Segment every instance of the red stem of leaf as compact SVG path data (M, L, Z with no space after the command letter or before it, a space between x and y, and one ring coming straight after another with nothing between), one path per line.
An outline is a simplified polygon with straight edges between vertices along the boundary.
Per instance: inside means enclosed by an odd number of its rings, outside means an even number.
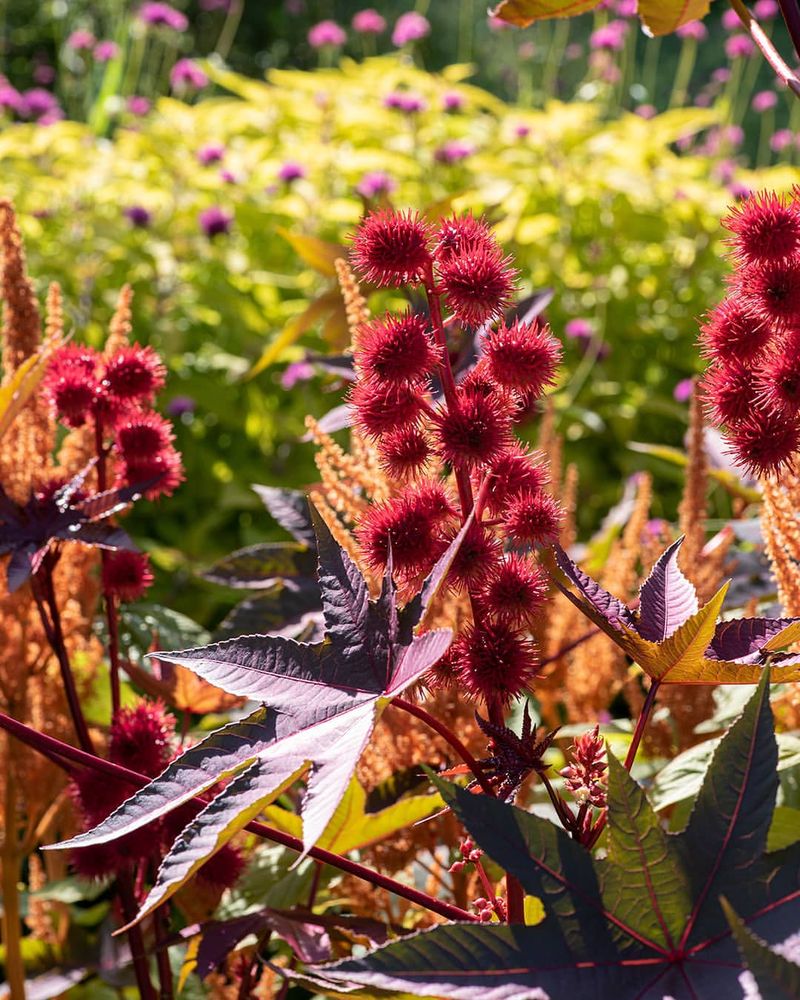
M800 4L795 0L779 0L782 15L793 43L798 58L800 58Z
M48 641L58 661L70 713L80 745L89 754L94 753L94 746L81 707L67 651L61 624L60 614L53 584L51 560L48 554L38 573L32 577L31 584L39 615Z
M525 920L524 909L524 891L519 879L507 872L506 879L507 913L507 919L509 924L524 924Z
M731 6L738 16L742 24L777 76L796 96L800 97L800 80L779 54L759 23L752 15L742 0L729 0ZM800 53L798 46L800 39L800 13L797 9L791 10L792 0L781 0L780 5L790 34L796 49Z
M36 730L0 711L0 728L9 732L30 746L49 757L54 754L126 782L136 787L142 787L152 780L132 770L81 750ZM314 859L329 865L417 904L450 920L466 920L474 922L478 919L472 914L454 905L435 898L426 893L405 885L349 859L318 847L312 847L307 854ZM252 820L244 829L281 845L301 854L305 850L301 840L281 831ZM193 802L204 807L209 803L196 797Z
M421 707L409 702L402 698L394 698L391 704L396 707L419 719L444 739L456 752L470 769L484 792L491 797L495 796L495 792L487 778L480 763L474 757L466 747L448 727Z
M137 924L128 929L127 934L130 946L133 967L141 1000L156 1000L156 994L151 983L145 947L141 929ZM128 871L118 873L117 882L118 893L122 910L124 922L127 924L134 919L138 908L131 877Z

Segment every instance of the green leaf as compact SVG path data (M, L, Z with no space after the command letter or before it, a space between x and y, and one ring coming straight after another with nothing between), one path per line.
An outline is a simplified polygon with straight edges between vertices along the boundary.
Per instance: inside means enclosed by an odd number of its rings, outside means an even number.
M689 886L680 866L676 849L638 784L609 750L608 755L608 863L603 869L603 898L609 909L629 926L635 927L648 938L669 949L675 949L691 909Z
M234 588L255 589L272 587L278 578L313 577L316 566L316 554L313 549L296 542L280 542L276 543L261 543L238 550L222 558L201 575L211 582Z
M738 916L727 900L723 897L721 904L743 959L756 980L761 1000L796 1000L800 995L800 965L788 959L751 932Z

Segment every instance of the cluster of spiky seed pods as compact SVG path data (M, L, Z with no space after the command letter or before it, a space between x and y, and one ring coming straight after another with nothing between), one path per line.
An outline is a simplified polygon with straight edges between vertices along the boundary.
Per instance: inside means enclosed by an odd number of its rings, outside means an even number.
M514 427L554 380L562 347L544 322L504 321L516 280L516 272L486 223L469 215L429 223L416 214L384 210L368 215L355 235L351 260L362 279L378 287L417 286L424 291L428 309L376 318L359 331L355 352L356 379L350 397L356 427L375 442L385 471L398 485L390 500L372 506L357 529L360 544L372 568L383 570L391 553L394 572L400 582L416 583L432 566L471 515L473 519L448 575L449 586L468 592L473 618L435 670L431 684L456 683L467 696L484 700L494 717L530 684L539 660L528 627L546 599L547 584L532 550L557 540L562 516L560 506L547 490L548 473L541 457L518 440ZM454 375L450 349L453 335L479 335L474 365Z

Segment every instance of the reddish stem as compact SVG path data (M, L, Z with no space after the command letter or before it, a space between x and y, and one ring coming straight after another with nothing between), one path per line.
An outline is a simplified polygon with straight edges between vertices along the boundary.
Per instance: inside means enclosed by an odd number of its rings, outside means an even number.
M94 753L94 746L83 714L72 671L62 629L59 609L53 584L51 559L49 554L45 558L40 571L31 578L32 589L42 624L49 643L58 661L70 713L78 740L83 750L90 754Z
M132 962L141 1000L156 1000L156 995L151 982L146 952L140 926L136 925L128 927L127 934L130 946ZM127 870L118 873L117 882L118 893L125 923L129 924L135 917L138 907L130 874Z
M0 728L9 732L30 746L49 757L54 754L138 787L149 784L151 779L130 769L81 750L36 730L0 711ZM477 918L472 914L454 905L438 899L381 874L349 859L319 847L312 847L306 854L315 859L384 889L451 920L466 920L475 922ZM305 849L301 840L281 831L252 820L244 827L248 831L286 847L298 853L303 853ZM208 802L196 796L191 802L206 807Z
M487 778L481 765L454 733L442 722L433 716L424 709L402 698L396 698L390 703L396 707L419 719L444 739L456 752L470 769L481 788L488 795L494 797L496 793Z
M524 890L521 884L517 878L507 872L506 877L507 919L508 923L524 924L525 920L524 909Z
M741 0L730 0L730 5L738 16L742 24L777 76L796 96L800 96L800 80L779 54L761 26ZM800 39L800 15L795 4L792 10L792 0L780 0L781 9L796 50L800 53L798 46Z

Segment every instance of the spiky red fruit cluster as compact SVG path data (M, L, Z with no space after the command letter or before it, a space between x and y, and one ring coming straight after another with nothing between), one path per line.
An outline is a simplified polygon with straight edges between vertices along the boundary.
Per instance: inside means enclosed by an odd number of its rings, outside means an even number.
M153 777L157 776L173 757L174 718L166 712L162 702L141 702L136 707L119 709L112 721L109 745L109 757L113 762ZM148 825L112 843L73 850L71 860L75 870L86 877L101 877L126 868L142 859L159 859L160 825ZM97 825L131 795L131 785L89 769L76 772L71 787L71 792L86 829Z
M120 549L106 554L102 567L102 580L104 593L114 596L124 603L138 600L152 584L154 578L149 563L149 558L146 553Z
M534 675L538 656L527 629L548 597L546 578L529 550L557 539L562 513L558 503L546 490L548 476L543 460L516 440L513 426L554 381L562 349L544 322L504 321L503 315L517 275L485 221L470 215L445 219L434 226L411 215L383 210L368 217L355 237L353 262L362 276L378 285L423 283L429 310L379 318L361 327L354 352L356 378L349 397L356 428L374 440L383 469L398 482L389 499L372 505L357 526L357 536L367 563L378 573L391 561L396 577L410 591L457 535L473 507L473 519L451 563L445 582L454 592L467 592L473 620L426 679L430 687L457 686L468 696L498 707L521 693ZM478 326L478 360L456 380L451 365L447 330Z
M116 458L117 485L133 485L153 480L144 494L150 499L171 494L183 479L181 457L173 445L174 437L170 423L151 409L155 396L164 384L165 370L160 358L152 348L135 344L123 346L108 357L88 347L69 344L59 349L52 358L42 387L55 417L71 427L79 427L92 420Z
M702 389L711 418L723 428L732 454L750 475L773 475L794 464L800 445L800 363L797 359L800 344L800 188L788 196L765 192L752 195L732 210L723 222L730 233L730 255L734 268L727 297L709 314L700 338L710 364L702 380Z

